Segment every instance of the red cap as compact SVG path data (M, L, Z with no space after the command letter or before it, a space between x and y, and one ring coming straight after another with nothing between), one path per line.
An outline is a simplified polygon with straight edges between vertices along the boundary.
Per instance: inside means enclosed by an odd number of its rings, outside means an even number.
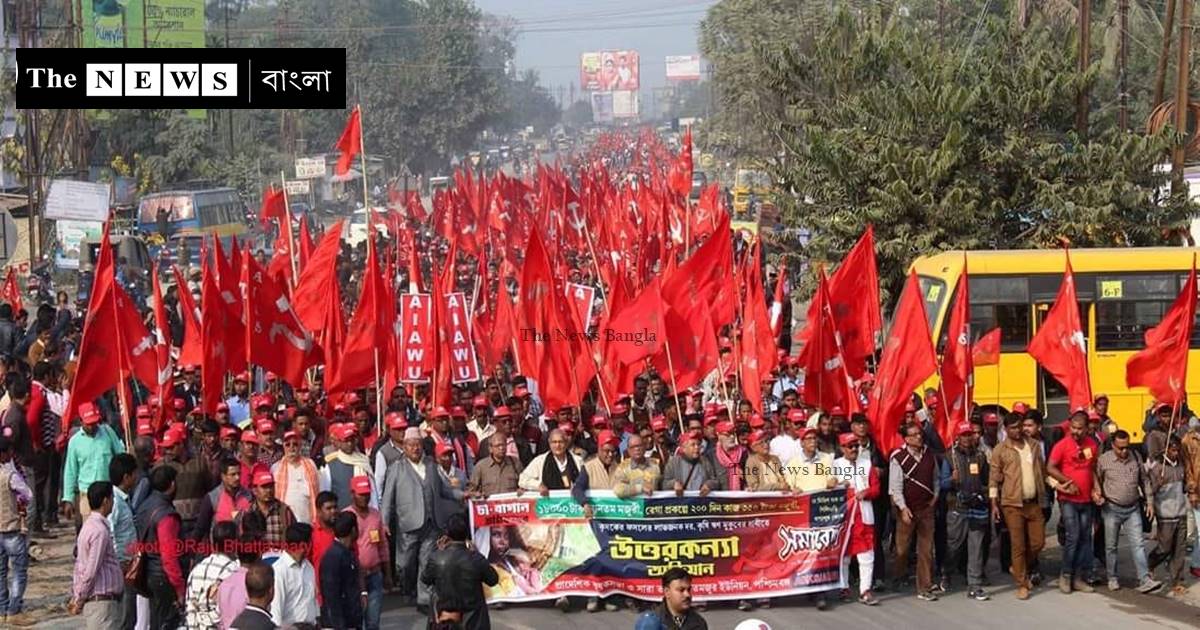
M457 417L466 418L468 415L467 411L461 406L452 406L449 411L451 417Z
M486 408L490 406L488 401L486 397L482 395L474 396L473 403L473 408Z
M915 413L917 410L916 406L913 403L911 399L905 404L905 413Z
M620 439L611 431L605 430L598 433L597 440L597 447L609 444L619 447Z
M609 425L608 420L605 416L601 415L594 415L591 420L591 425L593 429L607 428Z
M451 443L447 441L443 441L439 440L436 443L434 451L436 456L440 457L441 455L454 452L454 448Z
M997 414L993 412L988 412L983 415L983 420L984 424L991 425L999 425L999 418Z
M219 402L216 408L216 412L229 412L229 408L228 404L224 402Z
M557 424L557 429L565 433L573 434L575 430L573 423L569 421L564 421Z
M838 439L839 445L843 446L847 446L860 443L859 438L852 433L847 432L839 435Z
M342 412L346 412L350 409L346 404L342 403L335 404L334 411L335 413Z
M718 416L714 414L712 415L708 415L706 414L703 418L703 426L710 426L718 424Z
M160 398L156 395L150 395L147 399L147 404L152 408L157 408L160 404Z
M513 396L518 397L522 397L529 396L530 392L526 386L521 385L514 388L513 392Z
M99 411L93 403L82 403L79 407L79 411L82 422L85 425L93 425L98 424L101 420L101 415Z
M511 417L512 413L507 406L502 405L494 409L493 413L493 417L499 418L500 417Z
M178 433L168 430L163 436L160 442L160 447L167 448L174 447L182 441L182 437Z
M244 382L248 383L250 379L249 372L243 372L234 376L233 380L236 381Z
M975 431L974 426L969 421L964 421L959 423L956 427L955 435L959 436L965 433L971 433Z
M628 413L629 409L627 405L622 403L618 403L613 406L611 412L613 416L622 415Z
M765 422L763 418L760 414L755 413L751 415L749 422L749 427L756 429L761 428L765 426Z
M431 418L438 418L449 417L450 415L449 411L445 407L441 406L435 406L430 415Z
M803 431L801 435L801 439L806 439L811 436L815 437L819 435L817 428L808 428Z
M267 419L262 419L256 422L256 431L261 434L273 433L275 430L275 426L273 422Z
M370 478L365 475L358 475L351 478L350 486L353 493L357 495L367 495L371 494L371 487Z
M223 439L230 437L238 438L238 430L232 427L226 426L221 429L220 434L220 438Z
M139 422L137 426L137 436L151 436L155 433L152 425L150 422Z
M139 405L136 410L136 418L148 418L152 416L152 411L148 405Z
M695 430L685 433L681 441L694 440L703 440L703 436L702 432Z
M1099 413L1094 410L1090 410L1088 413L1088 421L1098 421L1103 420Z
M274 406L274 397L269 394L262 394L257 397L257 401L254 405L254 409L259 409L265 407L270 408Z
M300 435L297 431L293 430L289 430L284 433L283 437L283 441L286 442L300 439Z
M335 435L335 437L341 440L348 440L357 435L357 428L353 423L348 422L344 423L340 423L340 427Z
M357 392L351 392L345 396L345 402L351 406L358 404L363 401Z
M1028 412L1029 408L1027 404L1023 402L1016 402L1013 406L1013 413L1023 414Z
M184 400L176 398L178 399L174 399L173 405L175 410L181 411L186 408L186 404Z
M843 408L839 406L833 406L829 411L829 416L844 416L845 412Z
M241 434L240 441L243 443L262 444L257 434L251 431L246 431Z
M924 401L926 405L931 407L939 405L939 396L935 393L930 393L925 396Z
M735 426L733 422L725 420L717 423L716 428L716 433L724 435L729 434L733 434L735 430Z
M719 343L719 349L724 350L732 349L733 345L731 339L728 337L721 337Z
M800 409L790 409L787 414L787 419L795 424L802 424L807 422L807 418L805 412Z
M657 432L664 431L668 429L667 423L664 417L660 416L656 416L651 420L650 425L653 431Z
M264 470L265 471L260 471L254 474L253 479L253 486L258 487L266 485L274 485L275 482L272 473Z
M749 435L748 442L749 444L753 444L758 442L768 440L770 435L767 432L760 429L754 431Z
M386 425L389 430L402 430L408 427L407 421L403 414L396 412L390 412L385 418Z

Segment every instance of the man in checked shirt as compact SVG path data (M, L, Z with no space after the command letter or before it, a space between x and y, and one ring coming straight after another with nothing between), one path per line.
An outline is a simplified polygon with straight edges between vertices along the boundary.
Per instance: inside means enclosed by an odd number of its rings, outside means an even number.
M4 622L12 626L33 625L34 620L21 612L29 558L27 537L22 531L22 520L32 499L32 492L15 464L12 441L0 434L0 625ZM10 582L9 576L10 564L14 575ZM9 582L16 586L11 591Z
M69 613L73 615L83 613L87 630L120 630L123 618L121 602L124 589L124 578L115 554L115 550L107 519L113 508L113 487L110 481L96 481L89 486L87 496L90 513L79 532L71 601L68 606Z

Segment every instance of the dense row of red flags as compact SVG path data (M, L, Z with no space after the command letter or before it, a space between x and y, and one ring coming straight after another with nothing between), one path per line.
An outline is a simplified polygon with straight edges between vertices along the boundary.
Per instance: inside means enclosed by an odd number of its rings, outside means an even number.
M678 391L696 385L715 370L737 373L747 400L761 412L762 388L777 365L786 277L782 268L768 300L759 241L735 255L729 217L715 183L704 189L697 204L688 202L692 173L690 133L677 154L670 154L649 132L638 137L602 138L615 146L636 143L635 164L646 175L637 187L613 176L598 159L580 167L576 185L561 168L540 165L531 179L457 171L452 188L437 191L428 210L417 196L389 191L389 207L370 214L369 231L385 228L392 237L382 252L370 239L356 307L347 326L337 272L343 222L330 227L315 245L304 220L295 236L284 192L270 187L264 194L259 219L280 224L274 256L265 268L235 242L227 255L217 239L203 252L201 301L195 304L179 269L174 269L186 333L177 359L172 359L156 272L154 290L157 330L150 334L114 277L106 230L69 413L131 376L166 398L174 362L202 366L203 409L211 413L223 394L225 376L258 365L299 386L312 366L323 365L325 387L332 397L363 387L430 381L435 402L448 402L452 384L476 380L510 355L520 371L535 380L548 409L577 404L596 379L604 404L632 390L633 378L651 364ZM934 420L943 439L971 412L974 366L999 362L999 329L972 343L966 255L948 322L947 344L939 367L917 277L909 276L878 362L867 411L882 441L895 443L896 426L913 391L938 372L941 404ZM825 409L861 410L857 384L866 378L883 330L873 228L869 227L829 278L821 267L798 362L805 368L804 401ZM1069 255L1058 298L1028 350L1068 390L1074 408L1091 402L1086 356ZM1147 386L1161 402L1182 401L1187 349L1195 307L1194 268L1188 286L1159 326L1147 333L1147 348L1129 362L1128 383ZM337 144L341 174L362 148L362 113L356 106ZM416 224L426 224L450 246L442 261L424 244L432 269L427 281L421 269ZM460 266L474 264L476 285L466 293L456 282ZM717 336L732 327L733 358L723 359ZM408 266L407 293L395 283L397 266ZM567 281L573 271L594 277L595 287ZM598 290L605 306L595 318L590 311Z

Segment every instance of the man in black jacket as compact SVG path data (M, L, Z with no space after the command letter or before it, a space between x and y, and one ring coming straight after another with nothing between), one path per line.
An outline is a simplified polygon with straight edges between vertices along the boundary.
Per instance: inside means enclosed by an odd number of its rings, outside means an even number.
M456 621L463 630L484 630L491 627L487 604L483 591L483 585L494 586L499 582L498 574L488 561L467 541L468 531L466 518L461 514L454 514L448 518L446 537L431 556L421 578L433 591L433 613L435 621Z
M10 357L14 357L17 345L20 340L23 333L18 330L16 324L13 320L13 313L12 306L6 302L0 305L0 355L6 355Z
M691 577L687 570L682 568L671 568L662 576L663 590L663 601L652 610L641 614L635 625L635 630L643 630L643 628L662 628L670 630L708 630L707 622L692 608Z
M269 612L274 596L274 573L271 566L260 561L248 567L245 578L245 585L247 596L247 605L243 610L234 620L231 626L231 630L273 630L277 628Z
M335 541L325 553L320 562L319 586L322 597L322 627L344 630L358 629L362 626L364 603L367 595L355 556L356 543L358 536L357 517L351 512L340 512L334 522Z

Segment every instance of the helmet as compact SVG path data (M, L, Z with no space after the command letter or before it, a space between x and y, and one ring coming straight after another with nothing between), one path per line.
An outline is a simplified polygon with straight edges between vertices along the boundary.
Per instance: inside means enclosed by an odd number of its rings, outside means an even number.
M771 630L771 626L765 622L757 619L748 619L738 623L734 628L734 630Z

